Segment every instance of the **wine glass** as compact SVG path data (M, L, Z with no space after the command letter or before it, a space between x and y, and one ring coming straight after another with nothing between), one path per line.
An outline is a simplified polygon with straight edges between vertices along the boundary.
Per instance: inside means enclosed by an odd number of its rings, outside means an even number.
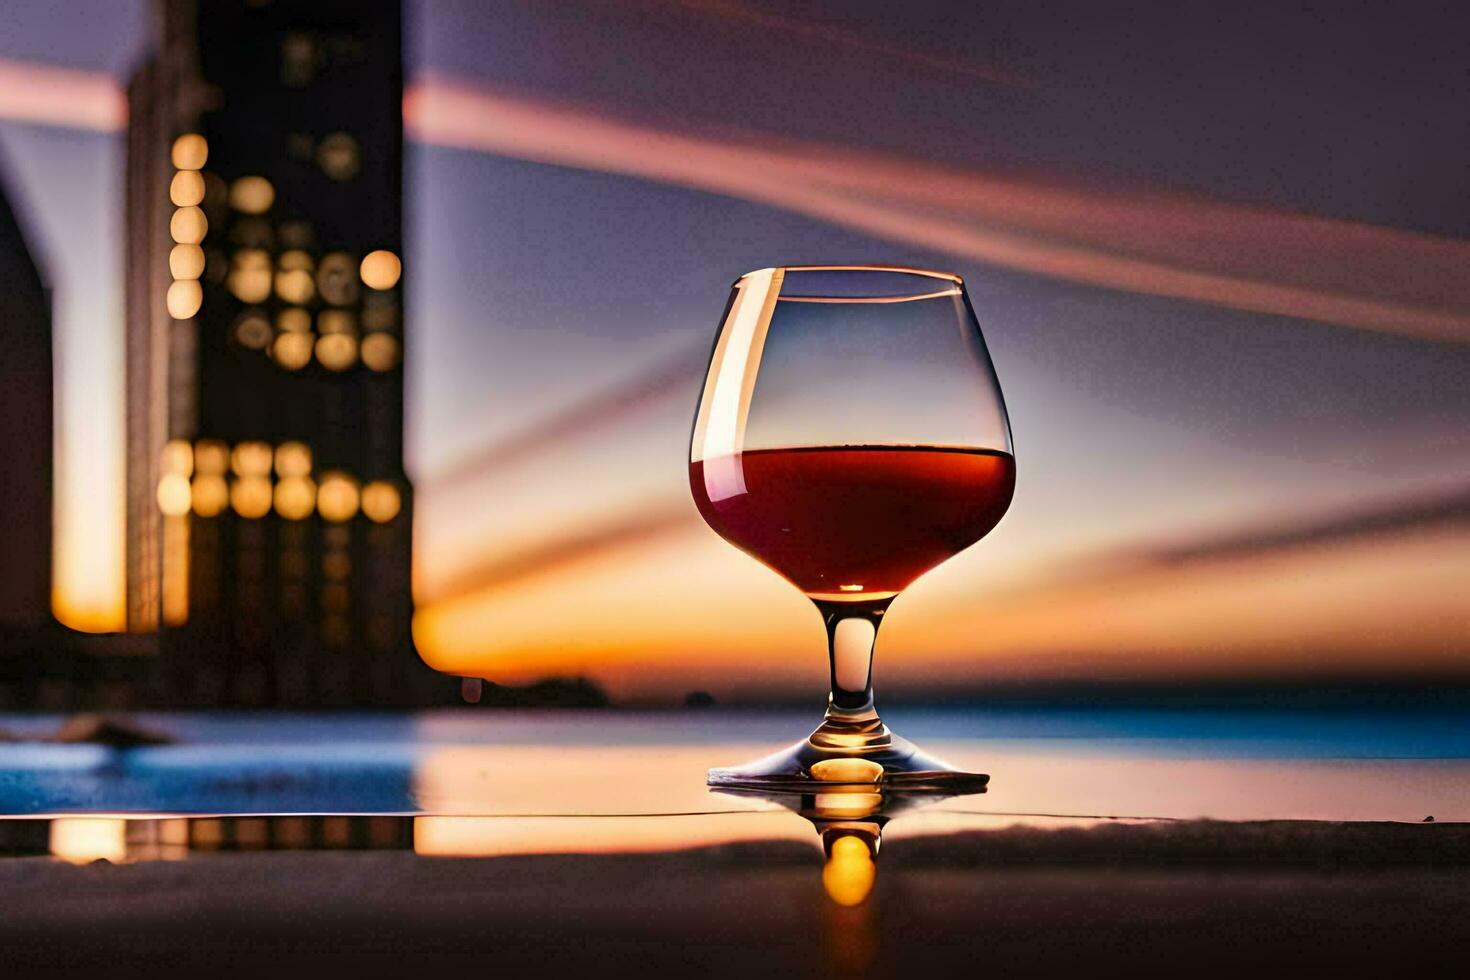
M916 578L983 537L998 523L1011 502L1015 476L1009 426L998 382L960 276L911 268L858 265L767 267L736 280L715 344L691 438L690 483L698 510L715 531L789 580L812 600L827 626L831 687L826 717L810 736L786 749L743 765L709 770L712 785L797 790L825 784L880 783L917 790L957 792L985 785L989 776L959 771L889 731L873 706L872 655L877 629L894 598Z

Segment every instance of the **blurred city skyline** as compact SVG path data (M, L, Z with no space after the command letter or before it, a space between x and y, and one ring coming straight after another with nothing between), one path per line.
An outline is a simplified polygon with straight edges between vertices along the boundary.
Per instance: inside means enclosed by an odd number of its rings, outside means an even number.
M772 3L651 2L556 5L409 2L406 272L414 343L409 356L409 471L417 486L416 641L441 669L510 681L584 672L624 698L661 698L695 688L756 697L821 687L820 627L806 599L705 529L687 495L687 436L698 384L730 279L755 267L798 261L878 261L946 269L965 274L1010 406L1020 475L1013 512L986 541L924 579L897 603L880 643L880 686L930 690L996 681L1465 677L1470 538L1470 284L1470 211L1456 166L1470 137L1447 124L1466 93L1455 43L1406 18L1266 13L1202 25L1163 9L1134 21L1034 10L920 17L871 4L822 6L799 20ZM146 2L16 6L0 39L0 165L52 282L59 367L55 609L68 626L105 632L122 626L122 165L120 84L147 46Z

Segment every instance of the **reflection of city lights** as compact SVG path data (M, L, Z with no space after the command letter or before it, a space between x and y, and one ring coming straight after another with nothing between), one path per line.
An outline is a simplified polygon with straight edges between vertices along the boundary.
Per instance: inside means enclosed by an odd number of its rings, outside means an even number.
M186 440L174 439L168 441L161 450L160 457L160 467L162 473L177 474L187 477L193 472L194 457L193 446Z
M383 524L392 521L401 510L401 497L399 491L393 484L386 481L373 481L363 488L361 496L361 506L364 514L373 522Z
M274 504L277 514L289 520L301 520L311 515L315 506L316 487L309 478L302 476L288 476L278 481L274 493Z
M376 250L365 255L360 266L360 273L363 283L373 289L384 290L392 288L398 281L401 275L401 262L395 254L386 250Z
M267 443L256 441L246 441L236 445L231 455L231 467L238 476L267 476L272 468L273 456L272 449Z
M230 488L230 504L237 514L248 519L257 519L265 516L271 509L273 497L270 481L264 477L256 476L248 476L237 479Z
M170 272L173 278L179 280L198 279L203 274L206 264L204 250L198 244L175 244L170 252L169 259Z
M171 162L176 170L201 170L206 162L208 154L208 144L202 135L192 133L179 136L173 143L171 151Z
M318 361L330 371L345 371L356 362L357 346L355 339L349 335L339 334L329 334L319 338L316 343L315 350Z
M220 440L204 439L197 442L194 449L194 471L203 474L223 474L228 466L229 452L227 445Z
M191 491L190 482L186 475L178 473L165 473L160 479L157 489L157 502L161 512L168 516L181 516L189 512L191 505Z
M310 449L305 443L290 441L277 446L275 452L275 470L279 476L285 477L309 475L312 464L312 454Z
M240 345L250 350L263 350L269 345L274 335L274 330L263 312L259 310L248 310L236 322L234 329L235 338Z
M323 138L317 149L317 163L324 173L333 180L346 181L356 176L360 169L360 154L357 142L351 135L341 132L334 132Z
M271 349L272 358L284 369L293 371L300 370L310 361L313 350L313 339L310 333L280 333L273 343Z
M228 487L224 478L216 474L202 474L195 477L192 484L192 504L195 514L201 517L214 517L223 512L228 503Z
M175 206L182 207L198 205L203 202L205 195L205 181L199 172L192 170L184 170L176 173L170 184L170 200Z
M317 272L317 287L324 301L330 304L340 306L349 305L356 301L359 286L356 266L351 256L343 252L332 252L321 258Z
M268 210L274 202L275 196L274 188L266 178L259 176L244 176L234 181L229 190L229 204L236 210L246 214L261 214Z
M876 876L876 867L868 843L856 835L842 835L832 842L829 855L822 874L823 885L830 898L839 905L850 907L861 904L871 892Z
M201 285L196 279L176 280L170 286L166 295L166 306L171 317L182 320L192 317L198 312L202 304L203 295Z
M396 337L383 333L373 333L362 339L360 355L365 365L374 371L381 372L392 370L399 363L399 347Z
M301 269L291 269L277 272L275 276L275 291L280 298L288 303L301 304L309 302L314 294L314 283L311 273Z
M327 309L317 315L318 332L323 334L340 333L350 334L355 333L355 319L351 311L338 309Z
M288 307L281 310L277 315L276 325L280 331L302 333L309 331L311 326L311 316L307 310L297 307Z
M196 206L182 207L175 211L170 222L170 231L173 241L182 244L201 244L208 230L208 222L202 210Z
M119 862L126 858L126 820L118 818L83 817L67 817L50 820L49 837L49 850L56 857L71 863L84 864L99 860Z
M322 517L331 523L342 523L349 520L356 514L359 504L359 494L357 482L350 476L337 470L323 474L317 493L317 508Z

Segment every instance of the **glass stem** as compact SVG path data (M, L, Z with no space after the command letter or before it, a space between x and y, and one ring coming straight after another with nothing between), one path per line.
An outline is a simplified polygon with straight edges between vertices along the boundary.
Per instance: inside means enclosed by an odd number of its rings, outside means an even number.
M815 601L824 618L828 637L831 684L826 724L866 726L879 722L873 699L872 670L874 644L879 624L892 599L885 599L867 602L837 602Z

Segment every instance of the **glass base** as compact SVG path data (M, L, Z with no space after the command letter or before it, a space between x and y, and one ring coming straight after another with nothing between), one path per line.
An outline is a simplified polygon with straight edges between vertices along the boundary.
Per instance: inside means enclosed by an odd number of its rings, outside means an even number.
M847 719L830 716L811 736L787 748L739 766L710 768L706 778L709 786L794 791L817 789L824 786L881 786L915 792L969 793L985 789L989 775L959 770L940 759L923 752L907 740L890 732L875 715L867 718Z

